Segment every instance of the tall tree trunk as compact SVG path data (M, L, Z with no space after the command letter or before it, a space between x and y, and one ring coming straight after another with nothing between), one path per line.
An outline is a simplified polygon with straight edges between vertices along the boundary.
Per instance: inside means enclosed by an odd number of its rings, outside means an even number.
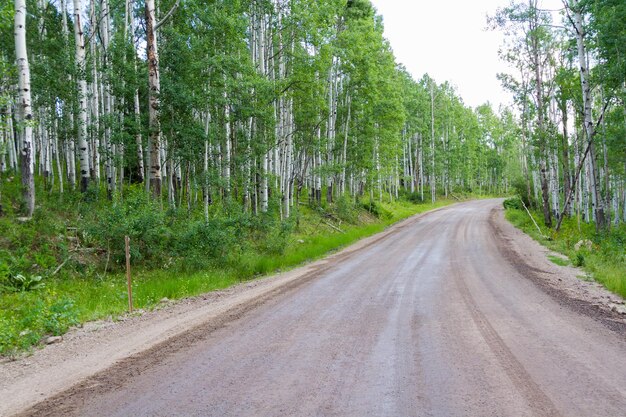
M550 201L548 180L547 153L546 144L547 138L545 126L545 101L543 95L542 59L539 55L540 51L538 28L539 28L537 2L537 0L529 0L530 7L533 12L533 17L531 21L531 40L532 56L535 78L535 90L537 105L537 133L539 136L539 154L540 176L542 200L542 208L544 216L544 222L546 226L552 227L552 219L550 207Z
M227 92L226 77L224 77L224 82L225 82L223 94L224 100L224 117L225 139L225 145L223 159L223 176L225 181L224 194L226 196L230 195L231 187L231 133L230 106L228 94Z
M73 0L74 10L75 41L76 45L76 61L78 81L78 102L79 106L78 125L78 137L81 178L80 188L81 192L85 192L88 187L90 179L89 162L89 148L87 138L87 101L88 97L87 93L85 51L84 35L83 31L81 14L82 12L81 0Z
M210 145L209 141L210 119L210 114L211 113L207 112L205 123L205 143L203 165L203 198L204 212L205 222L209 222L209 163Z
M560 107L562 115L563 134L562 141L562 157L563 173L564 195L567 196L570 194L571 184L571 176L569 162L569 143L568 124L569 120L568 115L567 100L561 100ZM568 201L565 202L564 213L569 215L571 206Z
M347 149L348 145L349 133L351 118L351 99L349 94L346 99L347 113L345 126L342 157L341 187L340 191L342 195L345 193L346 174L347 164Z
M145 5L148 68L149 76L149 109L150 151L150 187L155 198L160 198L162 185L161 166L160 152L161 148L160 104L160 83L159 64L155 15L155 4L154 0L146 0Z
M431 96L431 167L430 180L431 198L431 202L434 204L436 200L436 188L435 165L435 141L434 108L434 86L431 80L430 90Z
M584 105L584 125L587 138L590 144L588 160L589 160L592 200L594 204L595 221L597 230L604 229L607 225L605 212L600 190L601 186L598 172L595 145L593 141L596 132L593 120L592 111L592 95L589 80L589 71L584 40L586 33L584 28L583 19L578 0L572 0L573 6L573 17L576 34L582 92Z
M35 207L34 160L33 137L33 119L31 101L30 71L27 53L26 30L26 0L15 0L15 47L18 75L18 117L19 123L18 127L21 133L21 160L22 190L23 198L26 208L26 212L29 217L33 215Z
M100 114L99 97L100 99L99 82L100 78L98 70L98 53L96 32L98 27L98 18L96 14L96 2L92 1L90 7L90 18L91 29L92 33L90 37L90 50L93 63L92 70L91 97L91 111L92 141L92 157L91 176L98 185L100 181Z

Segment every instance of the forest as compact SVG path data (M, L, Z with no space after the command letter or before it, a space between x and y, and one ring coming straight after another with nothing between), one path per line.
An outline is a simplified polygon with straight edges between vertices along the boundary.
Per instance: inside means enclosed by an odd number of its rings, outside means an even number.
M389 222L399 209L404 217L418 211L415 204L441 204L473 196L520 196L512 205L540 211L543 225L558 229L582 223L602 234L623 232L626 215L626 4L619 0L567 0L558 14L541 9L535 0L512 2L488 18L489 28L506 34L501 56L515 71L500 76L503 86L514 94L514 106L467 106L453 84L424 75L417 80L398 62L384 34L383 20L368 0L17 0L0 4L0 296L0 355L19 345L33 344L45 333L61 333L72 323L113 314L118 310L81 306L80 297L102 298L102 304L119 302L121 287L115 287L108 302L100 292L123 267L124 236L131 236L131 261L144 272L168 270L193 274L228 269L238 281L285 266L266 259L284 257L303 233L342 234L364 223ZM36 303L39 312L27 313L14 306L24 302ZM169 292L145 294L145 305L152 305ZM184 295L226 284L214 284L191 288ZM33 332L30 340L22 342L24 332ZM87 286L99 287L85 297Z

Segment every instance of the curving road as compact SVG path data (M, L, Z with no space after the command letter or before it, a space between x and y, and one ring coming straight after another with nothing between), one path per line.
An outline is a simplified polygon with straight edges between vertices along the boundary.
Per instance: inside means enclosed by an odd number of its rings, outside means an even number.
M275 297L238 318L158 360L160 364L131 371L119 383L102 390L84 388L51 405L38 409L38 414L97 416L558 416L626 416L626 340L621 329L613 329L548 293L527 276L533 269L506 251L506 243L494 225L499 199L458 204L410 221L379 241L331 262L318 276L290 292Z

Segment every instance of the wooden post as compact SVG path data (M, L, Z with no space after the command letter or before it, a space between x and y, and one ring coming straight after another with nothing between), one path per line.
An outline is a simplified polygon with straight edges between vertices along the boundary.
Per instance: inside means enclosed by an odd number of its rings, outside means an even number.
M126 264L127 290L128 292L128 305L129 311L131 314L133 310L132 291L131 281L130 258L130 240L129 236L125 236L125 242Z

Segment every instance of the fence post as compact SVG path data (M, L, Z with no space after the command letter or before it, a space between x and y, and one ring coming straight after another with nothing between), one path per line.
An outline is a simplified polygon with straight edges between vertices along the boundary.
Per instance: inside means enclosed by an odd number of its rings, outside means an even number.
M130 240L129 236L125 236L125 242L126 264L127 290L128 292L128 308L130 313L132 313L133 309L132 291L131 280L130 257Z

